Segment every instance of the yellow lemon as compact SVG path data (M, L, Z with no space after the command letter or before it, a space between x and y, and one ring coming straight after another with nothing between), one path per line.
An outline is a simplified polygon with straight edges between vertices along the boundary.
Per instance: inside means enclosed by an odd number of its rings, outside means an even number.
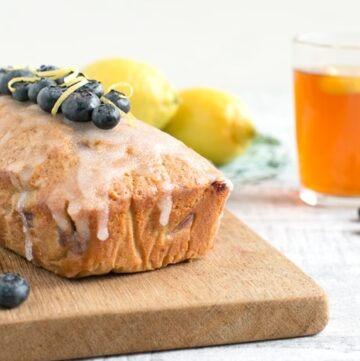
M352 77L348 76L344 77L336 76L323 76L320 81L320 85L321 89L329 93L336 94L345 94L360 93L360 77Z
M236 97L229 93L213 89L201 88L194 88L181 91L179 95L180 98L179 107L173 118L164 130L170 134L177 138L214 163L219 165L228 162L243 152L254 137L256 132L249 115L243 103Z
M129 83L133 89L133 95L130 100L131 102L131 112L138 118L150 124L159 128L163 128L174 114L176 112L178 104L178 96L176 90L168 81L162 73L152 66L129 59L117 58L111 58L98 61L87 66L82 70L87 77L98 80L102 82L106 91L113 83L124 82ZM122 92L122 88L116 89ZM124 87L125 92L127 87Z
M360 93L360 68L356 66L343 66L333 65L325 68L322 72L323 74L320 79L320 88L324 91L333 94L345 94Z

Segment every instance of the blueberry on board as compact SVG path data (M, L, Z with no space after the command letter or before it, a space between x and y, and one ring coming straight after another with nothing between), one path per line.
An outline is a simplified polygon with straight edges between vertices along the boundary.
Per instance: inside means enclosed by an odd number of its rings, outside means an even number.
M92 121L96 127L100 128L101 129L109 129L113 128L119 123L120 119L120 113L118 109L114 106L110 104L101 104L101 105L94 109L93 113L92 114Z
M105 97L111 101L121 110L126 113L128 113L131 107L129 99L126 97L125 97L123 93L115 91L116 90L111 90L109 93L105 94Z
M12 86L14 86L15 90L12 94L13 98L19 101L25 101L29 100L28 93L29 83L25 82L18 82L20 83L16 83Z
M94 94L88 90L84 89L80 89L80 90L73 93L63 102L61 108L64 116L70 120L77 122L84 122L91 121L91 117L93 110L101 104L99 97Z
M6 308L13 308L18 306L24 302L28 297L30 291L30 287L27 281L17 273L10 273L6 273L0 274L0 306Z
M54 85L56 85L56 82L53 80L45 78L43 78L31 84L30 85L28 91L29 100L35 103L36 103L38 94L39 94L40 90L47 86Z
M104 91L103 87L101 83L95 80L89 80L89 82L81 87L80 90L84 89L88 90L92 92L100 98L104 93Z
M11 92L8 87L8 84L10 80L16 77L29 77L33 76L33 74L30 70L24 69L19 69L17 70L12 70L5 73L1 76L0 81L0 93L3 94L9 95L12 93Z
M37 97L37 102L41 109L47 112L51 113L51 111L56 102L62 94L62 89L58 86L47 86L43 88L42 88Z

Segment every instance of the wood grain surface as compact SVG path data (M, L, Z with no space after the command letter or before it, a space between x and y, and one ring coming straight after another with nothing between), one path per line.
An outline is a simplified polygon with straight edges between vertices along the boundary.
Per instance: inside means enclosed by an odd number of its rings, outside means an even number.
M32 288L30 299L17 310L0 310L0 360L50 360L200 346L309 335L319 332L327 323L327 300L323 291L307 276L283 256L228 212L224 216L216 243L216 248L207 258L166 268L158 271L131 275L114 275L78 280L67 280L35 267L8 251L0 250L0 271L17 271L29 278Z
M262 132L280 138L286 145L290 158L289 168L278 178L246 185L237 183L227 205L232 212L290 259L322 286L329 298L329 322L324 331L315 336L207 347L137 354L91 359L98 361L264 361L360 361L360 219L357 214L360 200L352 206L322 207L309 207L302 203L298 198L299 183L297 175L295 138L292 101L292 93L262 93L257 91L240 94L251 110L258 129Z

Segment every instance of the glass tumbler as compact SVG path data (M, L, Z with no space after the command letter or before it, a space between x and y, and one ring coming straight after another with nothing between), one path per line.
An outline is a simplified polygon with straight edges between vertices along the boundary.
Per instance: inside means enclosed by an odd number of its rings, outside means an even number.
M294 85L296 132L300 179L301 184L300 197L305 203L312 205L354 203L360 204L360 34L349 33L337 34L314 34L301 34L295 38L293 43L294 51Z

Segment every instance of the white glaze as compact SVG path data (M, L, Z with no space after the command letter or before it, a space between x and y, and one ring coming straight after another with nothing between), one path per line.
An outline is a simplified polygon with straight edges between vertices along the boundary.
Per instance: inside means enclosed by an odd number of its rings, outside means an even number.
M157 205L160 210L160 216L159 221L160 225L165 226L168 224L172 208L172 196L171 194L167 194L160 198L160 199Z
M32 243L29 224L24 213L24 209L25 207L28 194L28 192L21 192L19 196L17 204L17 210L21 218L23 226L23 231L25 239L24 241L25 247L25 256L28 261L30 261L33 259L32 248Z
M34 170L47 159L52 150L61 149L65 142L76 148L72 156L76 158L76 167L54 186L50 188L45 201L60 229L66 232L72 231L74 224L76 228L76 237L85 241L90 238L90 225L89 214L95 212L97 221L97 239L106 240L109 236L108 224L110 208L109 193L114 181L121 182L126 177L138 176L148 178L147 194L158 194L158 207L160 211L159 223L164 227L168 224L172 209L172 193L177 185L173 183L164 162L164 155L178 158L196 169L196 184L208 184L216 180L223 181L221 174L206 160L194 154L192 150L162 132L136 120L132 126L125 121L121 122L117 127L109 131L100 130L91 123L74 123L58 115L55 119L39 109L36 105L26 106L7 97L0 96L0 134L4 134L0 139L0 150L13 140L23 136L28 137L26 146L21 149L16 161L3 161L2 168L8 171L12 183L20 191L28 188ZM60 134L60 141L54 135L56 131ZM16 113L17 122L13 121ZM131 197L131 189L127 195Z
M227 186L229 188L230 192L232 192L234 188L234 186L231 180L226 178L225 177L224 182Z
M109 207L107 207L102 210L98 212L97 222L98 222L97 226L98 228L97 234L97 238L102 241L104 241L108 239L109 235L108 225L109 215Z

